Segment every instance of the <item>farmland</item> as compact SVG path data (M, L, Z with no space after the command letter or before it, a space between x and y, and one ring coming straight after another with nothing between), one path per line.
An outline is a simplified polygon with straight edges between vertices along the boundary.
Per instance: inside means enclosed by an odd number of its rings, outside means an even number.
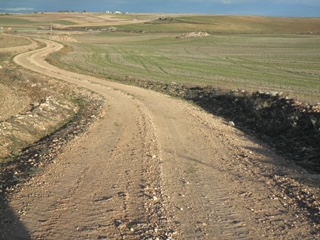
M213 34L207 37L197 38L179 38L183 33L182 29L193 32L202 31L210 33L212 29L204 24L187 24L183 29L183 23L179 23L175 32L171 27L169 32L158 32L159 28L169 28L169 24L144 24L121 26L116 32L105 32L77 35L73 36L81 43L65 43L70 47L68 53L53 54L49 61L71 70L90 74L109 79L124 79L130 77L153 81L186 83L197 85L208 85L224 89L243 89L251 91L279 91L297 99L314 103L318 102L318 97L320 86L320 39L319 35L283 34ZM230 31L229 27L226 32Z
M0 23L4 30L0 38L0 239L11 239L207 239L320 239L319 155L320 151L320 105L313 104L319 102L320 54L319 19L296 19L224 16L77 14L73 13L21 15L0 15Z
M56 34L60 35L74 33L72 37L76 39L78 43L63 42L68 48L59 53L52 54L49 61L67 69L88 73L101 77L114 80L122 80L129 77L154 81L188 83L188 84L212 86L225 89L243 89L251 91L278 91L300 100L314 103L318 102L320 71L319 67L320 55L319 19L292 19L249 17L197 16L174 16L170 17L146 15L126 15L120 16L96 15L90 16L91 26L86 26L83 16L72 16L72 14L62 14L59 20L52 15L53 24L58 24L63 31L56 30ZM33 32L34 27L50 25L50 16L41 15L23 17L34 23L29 26L29 31ZM188 32L203 32L208 33L209 37L195 38L179 38ZM117 18L121 18L122 26L115 22ZM113 31L108 31L109 27L113 27Z
M252 90L273 90L282 91L303 100L317 102L317 94L314 90L319 89L320 33L319 19L314 18L298 19L255 17L222 16L154 15L119 15L97 14L66 14L39 14L15 16L6 15L0 16L0 25L5 28L10 27L15 31L45 37L48 32L36 30L41 26L49 29L51 23L57 30L53 33L59 35L82 32L73 36L81 43L69 45L75 50L67 55L55 54L51 59L52 64L57 57L56 65L60 60L60 65L75 70L93 74L111 79L121 79L128 76L156 81L192 83L198 85L209 85L228 89L238 88ZM181 39L176 38L187 32L208 32L210 37ZM117 30L110 32L105 30L113 26Z

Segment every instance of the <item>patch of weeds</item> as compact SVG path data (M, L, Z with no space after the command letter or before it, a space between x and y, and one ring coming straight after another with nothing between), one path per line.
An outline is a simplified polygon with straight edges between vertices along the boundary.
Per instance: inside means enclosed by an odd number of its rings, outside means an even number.
M18 138L14 135L12 135L10 141L11 139L12 144L10 145L12 145L10 149L12 151L12 155L16 154L20 151L17 149L21 149L24 145L24 142L20 139Z
M8 60L10 58L10 54L8 53L0 52L0 63L2 63L4 61Z
M198 167L193 166L189 166L188 170L187 168L187 173L191 175L195 175L199 170Z
M48 62L49 63L53 65L58 65L62 62L61 61L60 59L72 52L74 51L72 47L71 46L67 46L65 45L62 49L57 52L52 53L48 55L46 59Z
M84 105L85 104L85 100L82 98L73 98L71 99L73 102L74 103L79 106L79 107Z
M43 173L44 172L44 168L40 167L34 167L30 168L30 175L31 177L36 175L39 174Z

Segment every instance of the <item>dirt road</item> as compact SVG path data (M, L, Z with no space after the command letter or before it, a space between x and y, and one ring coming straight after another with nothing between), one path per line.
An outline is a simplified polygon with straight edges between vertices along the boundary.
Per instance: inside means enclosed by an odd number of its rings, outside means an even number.
M62 48L60 44L46 40L40 40L46 43L48 47L19 55L15 58L15 62L31 70L95 91L106 98L107 104L103 118L93 125L84 137L75 139L57 159L12 196L10 203L11 211L19 217L16 224L8 226L2 235L7 239L201 239L317 239L317 234L306 217L290 207L289 201L276 186L273 176L288 176L305 173L300 169L287 163L255 140L248 137L221 119L208 114L188 103L151 91L65 71L50 65L44 60L47 54Z

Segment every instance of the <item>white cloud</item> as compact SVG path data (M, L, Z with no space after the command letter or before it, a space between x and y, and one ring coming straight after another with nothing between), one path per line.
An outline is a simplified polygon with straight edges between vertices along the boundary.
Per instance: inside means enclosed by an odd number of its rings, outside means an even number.
M32 8L28 8L21 7L17 8L0 8L0 10L4 11L15 12L29 11L33 11L36 9Z
M278 4L290 5L295 4L304 5L315 6L320 5L320 1L318 0L269 0L269 3ZM249 3L247 4L260 3L258 2L263 3L267 2L264 0L211 0L214 2L225 4L227 5Z
M221 2L220 3L228 5L237 4L250 3L254 3L258 1L256 0L220 0L217 2Z

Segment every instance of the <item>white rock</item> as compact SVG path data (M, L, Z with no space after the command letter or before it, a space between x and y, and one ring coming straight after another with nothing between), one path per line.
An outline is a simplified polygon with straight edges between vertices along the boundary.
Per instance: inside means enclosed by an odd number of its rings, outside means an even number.
M233 121L229 121L228 124L230 126L235 126L235 123Z

